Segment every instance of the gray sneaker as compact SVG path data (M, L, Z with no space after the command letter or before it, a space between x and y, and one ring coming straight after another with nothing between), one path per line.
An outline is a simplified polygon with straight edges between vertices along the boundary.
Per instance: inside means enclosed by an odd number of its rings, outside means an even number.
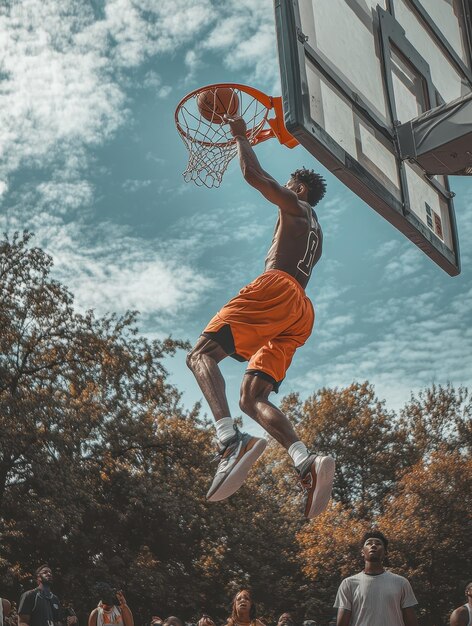
M318 456L311 454L303 463L296 467L301 485L306 494L305 517L310 519L319 515L326 509L330 499L334 479L335 465L334 459L330 456Z
M220 461L214 479L206 497L208 501L214 502L222 500L227 498L237 491L243 483L251 467L265 450L268 442L264 439L255 437L246 433L242 433L235 427L235 434L229 441L224 444L218 441L218 454L216 458Z

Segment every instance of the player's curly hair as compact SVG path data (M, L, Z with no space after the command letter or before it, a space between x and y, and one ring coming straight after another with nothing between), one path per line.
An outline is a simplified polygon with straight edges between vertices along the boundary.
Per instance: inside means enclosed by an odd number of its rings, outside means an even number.
M308 189L308 194L307 201L312 206L316 206L326 193L326 183L323 177L312 170L309 170L304 167L297 170L291 174L292 179L298 182L304 183Z

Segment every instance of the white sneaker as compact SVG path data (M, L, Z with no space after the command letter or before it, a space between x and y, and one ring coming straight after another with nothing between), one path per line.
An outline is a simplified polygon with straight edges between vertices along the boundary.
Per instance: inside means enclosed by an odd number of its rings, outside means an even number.
M255 437L245 433L241 433L237 428L234 435L225 445L218 441L218 454L216 458L220 459L214 479L206 497L211 502L219 501L227 498L237 491L243 483L251 467L265 450L268 442L264 439Z
M311 454L302 464L295 468L299 474L299 479L302 487L306 493L305 517L309 519L317 516L323 512L326 508L330 499L334 479L335 465L334 459L330 456L318 456Z

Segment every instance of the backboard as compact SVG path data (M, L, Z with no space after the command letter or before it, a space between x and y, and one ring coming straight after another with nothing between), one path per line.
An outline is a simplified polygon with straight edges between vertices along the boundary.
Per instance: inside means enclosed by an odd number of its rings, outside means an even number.
M360 197L404 234L450 275L460 274L460 260L452 195L447 176L428 176L414 161L400 160L396 130L400 125L438 106L458 98L472 91L472 68L470 14L470 0L274 0L285 123L289 132L327 168Z

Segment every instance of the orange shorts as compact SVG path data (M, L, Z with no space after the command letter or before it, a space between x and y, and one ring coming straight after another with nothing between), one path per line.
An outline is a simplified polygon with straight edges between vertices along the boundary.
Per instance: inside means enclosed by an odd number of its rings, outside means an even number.
M314 309L303 289L294 277L280 270L268 270L245 287L216 314L206 327L202 334L216 341L228 354L241 361L249 361L247 372L257 375L260 371L265 378L273 382L275 392L284 377L297 348L303 345L311 333L314 322Z

